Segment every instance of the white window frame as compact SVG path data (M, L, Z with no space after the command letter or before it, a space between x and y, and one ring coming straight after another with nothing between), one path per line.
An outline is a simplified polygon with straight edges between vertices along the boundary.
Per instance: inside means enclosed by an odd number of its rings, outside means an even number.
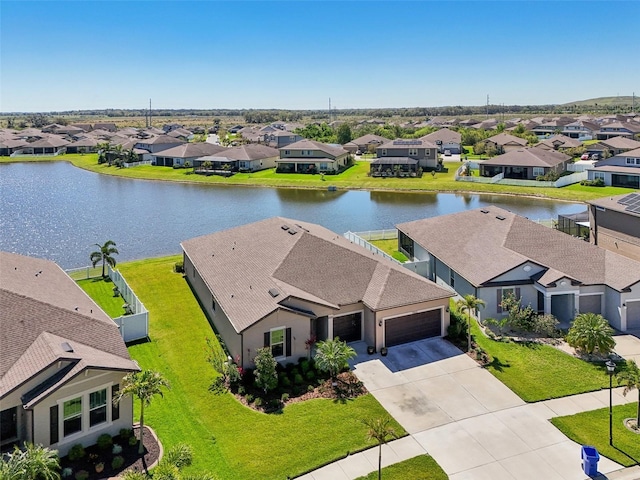
M387 154L387 149L381 149L381 154L382 156L386 156Z
M272 354L276 360L281 360L286 358L286 351L287 353L286 344L286 331L288 327L284 326L279 327L271 328L269 332L269 346L271 350ZM279 332L278 331L282 332L282 342L273 343L273 336L274 332ZM282 344L282 355L273 355L273 346Z
M89 426L91 429L108 421L108 407L109 403L108 399L109 389L107 388L103 388L91 392L89 393L88 412L88 416ZM105 408L105 420L91 425L91 416L92 412L101 408ZM91 405L91 395L95 394L99 392L104 392L104 403L92 408Z
M83 421L84 423L83 414L83 394L78 396L74 396L64 401L61 406L62 408L62 423L60 431L63 438L73 437L75 435L82 433L83 429ZM78 399L80 400L80 409L79 414L75 414L66 418L65 414L65 404L74 401ZM80 430L71 433L67 435L65 433L65 421L75 419L80 416Z
M58 400L57 403L60 414L58 416L58 430L60 433L58 444L63 444L69 442L74 442L91 432L98 431L107 428L112 425L112 408L109 408L112 395L113 382L103 384L94 386L89 389L69 395ZM76 399L81 397L81 430L65 436L64 431L64 404L69 401ZM106 421L91 426L89 413L90 409L90 394L100 391L106 389Z
M545 174L544 171L544 167L533 167L533 177L542 176Z
M606 176L605 173L606 172L599 172L595 171L597 172L593 172L593 176L594 180L601 179L604 181Z
M418 156L418 149L416 148L409 148L408 151L408 156Z

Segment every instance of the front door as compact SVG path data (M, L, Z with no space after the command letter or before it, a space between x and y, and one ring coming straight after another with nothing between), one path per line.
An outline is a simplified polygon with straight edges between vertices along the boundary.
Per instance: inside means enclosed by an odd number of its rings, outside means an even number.
M350 342L358 341L362 339L362 315L361 311L356 313L333 318L333 337L339 337L341 341Z

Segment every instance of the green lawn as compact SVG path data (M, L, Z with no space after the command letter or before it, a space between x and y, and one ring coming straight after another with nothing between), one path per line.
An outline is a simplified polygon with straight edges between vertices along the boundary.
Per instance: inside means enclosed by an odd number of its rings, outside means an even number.
M422 178L389 178L369 177L367 173L370 166L370 162L359 162L339 175L325 175L323 180L321 175L296 174L276 174L273 169L252 173L240 173L227 178L214 175L208 177L191 173L191 169L177 169L147 165L126 169L97 163L97 154L71 154L55 157L22 157L18 159L9 157L0 158L0 163L31 161L68 161L77 167L103 174L132 178L200 183L207 184L310 188L325 189L330 185L343 189L393 190L404 191L428 191L511 194L544 197L572 201L584 201L620 193L631 192L636 190L607 187L583 187L578 184L562 188L534 187L525 187L467 182L456 182L454 178L455 170L460 166L460 162L445 162L444 166L450 171L435 174L425 173Z
M631 466L640 463L640 434L634 433L627 429L622 423L625 418L635 418L637 409L637 403L618 406L613 407L613 448L609 444L609 412L608 408L590 411L570 416L552 418L551 422L568 437L579 444L595 446L599 453L625 466ZM637 395L637 391L629 394Z
M361 419L384 415L385 411L372 395L366 395L343 404L321 399L298 403L286 407L282 413L267 415L244 407L229 394L215 395L208 390L214 376L213 370L205 360L205 338L213 336L210 326L182 275L172 273L173 264L182 258L175 256L120 264L119 269L150 313L150 342L129 347L130 353L142 368L160 371L169 379L173 388L162 398L157 398L145 412L146 421L155 429L166 448L181 442L189 443L194 449L194 464L188 472L209 471L223 479L281 479L296 475L370 446L365 439L366 427L361 423ZM404 431L395 421L393 427L403 435Z
M430 455L422 455L382 468L382 478L385 480L447 480L449 477L435 461ZM359 477L357 480L378 480L378 472L376 471L366 476Z
M78 284L111 318L116 318L122 316L125 312L123 308L125 301L121 296L114 297L113 292L114 283L108 278L97 277L97 278L86 279L77 281Z
M390 255L397 260L401 262L405 262L409 260L404 254L398 251L398 242L397 237L396 239L376 240L372 240L368 243L370 243L386 253Z
M608 378L604 364L592 364L571 356L551 346L535 344L506 343L490 339L481 333L477 323L472 321L472 333L478 345L486 351L492 360L487 369L525 401L533 402L601 389L608 386Z

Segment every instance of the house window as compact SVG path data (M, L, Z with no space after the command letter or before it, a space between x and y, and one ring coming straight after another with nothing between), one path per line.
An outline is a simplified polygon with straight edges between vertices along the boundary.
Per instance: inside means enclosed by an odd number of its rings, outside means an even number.
M449 270L450 274L450 286L453 288L455 288L455 282L454 271L451 269Z
M533 176L535 177L544 175L544 167L533 167Z
M418 154L418 149L414 148L410 148L409 150L408 148L408 156L417 156Z
M381 155L384 156L388 155L387 154L387 149L382 149L381 151Z
M78 397L63 403L63 431L65 437L73 434L82 430L82 397Z
M505 288L497 290L497 313L502 313L503 310L501 305L504 299L512 295L516 300L520 299L520 288L509 287L511 288Z
M212 309L215 313L216 309L216 304L215 299L212 299Z
M276 358L285 356L285 331L284 327L279 329L270 331L270 343L272 355Z
M290 155L290 150L286 150L284 151L285 155Z
M411 259L414 255L414 243L412 239L402 232L399 232L399 238L400 248L406 252Z
M89 395L89 402L90 408L89 412L90 428L96 425L107 421L107 389L103 389L98 391L94 392Z
M324 162L320 162L319 165L319 170L324 171L328 170L328 163Z
M593 178L596 179L600 179L604 181L605 179L605 173L603 172L593 172Z

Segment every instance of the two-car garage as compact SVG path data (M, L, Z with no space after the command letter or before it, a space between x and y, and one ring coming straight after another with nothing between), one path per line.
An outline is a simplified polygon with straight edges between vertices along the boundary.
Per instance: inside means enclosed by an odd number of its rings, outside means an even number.
M404 315L385 319L384 322L384 343L386 347L389 347L423 339L440 336L443 334L442 329L442 309L438 309Z

